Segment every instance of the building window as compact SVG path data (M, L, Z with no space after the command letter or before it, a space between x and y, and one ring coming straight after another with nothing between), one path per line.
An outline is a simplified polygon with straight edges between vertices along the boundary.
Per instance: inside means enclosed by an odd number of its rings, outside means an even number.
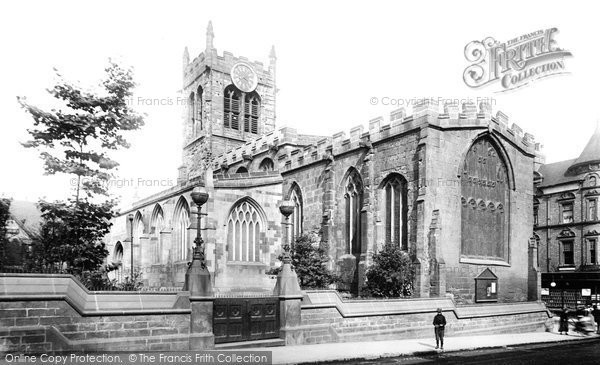
M158 264L162 262L162 245L161 232L164 228L164 217L162 209L159 205L155 206L151 221L152 241L152 246L151 263Z
M510 198L510 172L507 161L503 157L502 150L494 139L486 136L478 139L469 147L464 159L460 178L461 188L461 224L461 256L467 259L474 258L509 261Z
M141 213L137 212L135 216L134 225L134 235L133 239L134 245L133 244L134 250L134 256L138 259L134 259L134 265L137 267L141 267L142 254L141 239L144 233L144 225Z
M407 225L407 215L406 204L407 200L406 191L406 181L400 175L392 175L384 181L382 185L384 206L385 238L386 243L391 243L395 245L400 245L403 250L407 249L406 231Z
M119 240L115 245L113 256L112 264L117 265L118 267L114 274L115 275L115 279L119 282L121 282L123 278L123 256L124 250L121 242Z
M597 199L588 199L587 202L587 216L589 221L599 220L598 219Z
M245 200L237 204L231 211L228 220L227 248L229 261L252 262L260 262L260 235L262 224L261 217L254 203L250 200Z
M539 222L539 206L534 204L533 210L533 214L534 226L538 226Z
M191 129L190 132L193 137L196 133L195 128L195 122L196 106L195 93L193 92L189 95L188 102L188 123Z
M248 173L248 169L246 167L242 166L240 166L236 171L236 173Z
M344 197L345 201L346 229L346 239L348 252L354 254L361 254L361 212L363 201L363 191L360 177L356 171L351 172L346 180Z
M224 126L235 130L239 130L239 123L241 108L241 93L234 85L230 85L225 88L224 95Z
M571 266L574 265L573 241L566 241L562 243L563 249L563 264Z
M244 132L249 132L254 134L258 134L258 123L260 107L260 100L258 94L255 92L251 92L253 93L246 94L244 102Z
M562 206L561 219L562 219L561 223L573 223L573 203L571 202L569 203L563 203Z
M274 164L273 160L269 158L266 158L262 160L259 166L259 170L267 172L268 171L273 171L274 169Z
M597 255L597 240L595 239L589 239L588 241L589 255L589 264L594 265L598 264Z
M303 211L301 193L299 187L295 184L290 194L290 201L292 201L294 205L294 210L292 216L290 217L291 223L291 237L290 239L293 246L297 238L302 235Z
M198 135L203 129L203 121L202 117L203 111L203 90L201 86L199 86L196 93L196 98L194 107L195 111L194 128L194 135Z
M179 201L175 209L174 242L174 257L176 261L186 260L188 255L189 245L189 236L190 218L189 207L183 196Z

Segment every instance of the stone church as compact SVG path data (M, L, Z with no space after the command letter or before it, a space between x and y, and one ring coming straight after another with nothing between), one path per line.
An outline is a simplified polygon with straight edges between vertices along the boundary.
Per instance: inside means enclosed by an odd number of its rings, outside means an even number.
M280 264L277 258L282 250L284 219L277 207L286 199L296 206L289 219L292 238L310 231L319 231L322 244L329 248L331 269L342 277L340 288L358 293L366 280L365 274L374 253L387 242L398 245L410 255L416 267L415 295L419 297L452 296L459 302L505 302L535 299L539 276L535 274L529 242L533 225L533 177L540 145L499 110L494 114L487 103L437 104L435 100L424 100L414 107L411 116L402 109L391 112L390 118L374 118L368 124L329 136L306 135L293 128L276 129L276 54L272 48L267 65L225 52L219 55L213 44L214 32L209 22L205 51L193 58L184 50L182 75L184 92L189 101L185 107L183 158L177 186L141 200L117 217L107 243L110 254L106 261L121 267L110 274L120 279L128 274L132 245L134 266L142 271L144 284L153 287L182 287L196 232L196 209L189 195L196 186L204 186L211 196L203 208L202 228L207 262L216 291L271 291L275 282L265 272Z

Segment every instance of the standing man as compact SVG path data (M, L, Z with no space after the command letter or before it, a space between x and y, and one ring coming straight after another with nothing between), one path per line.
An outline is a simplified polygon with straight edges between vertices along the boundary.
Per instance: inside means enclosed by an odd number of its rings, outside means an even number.
M597 328L597 333L600 334L600 309L597 308L597 305L593 305L592 315L596 324Z
M442 309L438 307L437 311L437 315L434 317L433 322L434 327L435 331L436 347L436 349L440 348L440 344L441 346L441 350L443 350L444 342L444 331L446 323L446 320L442 313Z

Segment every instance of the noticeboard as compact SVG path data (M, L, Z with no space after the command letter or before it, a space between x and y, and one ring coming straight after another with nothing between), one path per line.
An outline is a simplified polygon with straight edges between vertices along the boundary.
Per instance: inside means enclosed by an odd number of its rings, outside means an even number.
M497 302L498 298L498 279L496 275L490 270L486 268L475 280L476 287L475 294L475 302Z

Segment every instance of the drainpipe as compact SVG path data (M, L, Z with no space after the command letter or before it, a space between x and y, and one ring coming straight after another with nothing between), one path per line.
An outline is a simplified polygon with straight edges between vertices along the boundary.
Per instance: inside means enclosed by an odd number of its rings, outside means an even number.
M580 231L580 238L582 251L581 256L581 263L580 267L586 264L585 257L586 257L588 252L587 247L584 247L584 225L585 219L584 215L585 211L584 209L583 188L583 180L580 184L580 189L579 187L580 195L580 202L581 208L580 206L581 213L580 220L581 218ZM584 255L584 251L585 249L585 253Z
M548 197L544 200L546 200L546 252L547 256L546 258L547 268L546 270L549 274L550 270L550 259L549 255L550 245L551 240L550 237L550 231L549 226L550 222L549 213L549 197Z

